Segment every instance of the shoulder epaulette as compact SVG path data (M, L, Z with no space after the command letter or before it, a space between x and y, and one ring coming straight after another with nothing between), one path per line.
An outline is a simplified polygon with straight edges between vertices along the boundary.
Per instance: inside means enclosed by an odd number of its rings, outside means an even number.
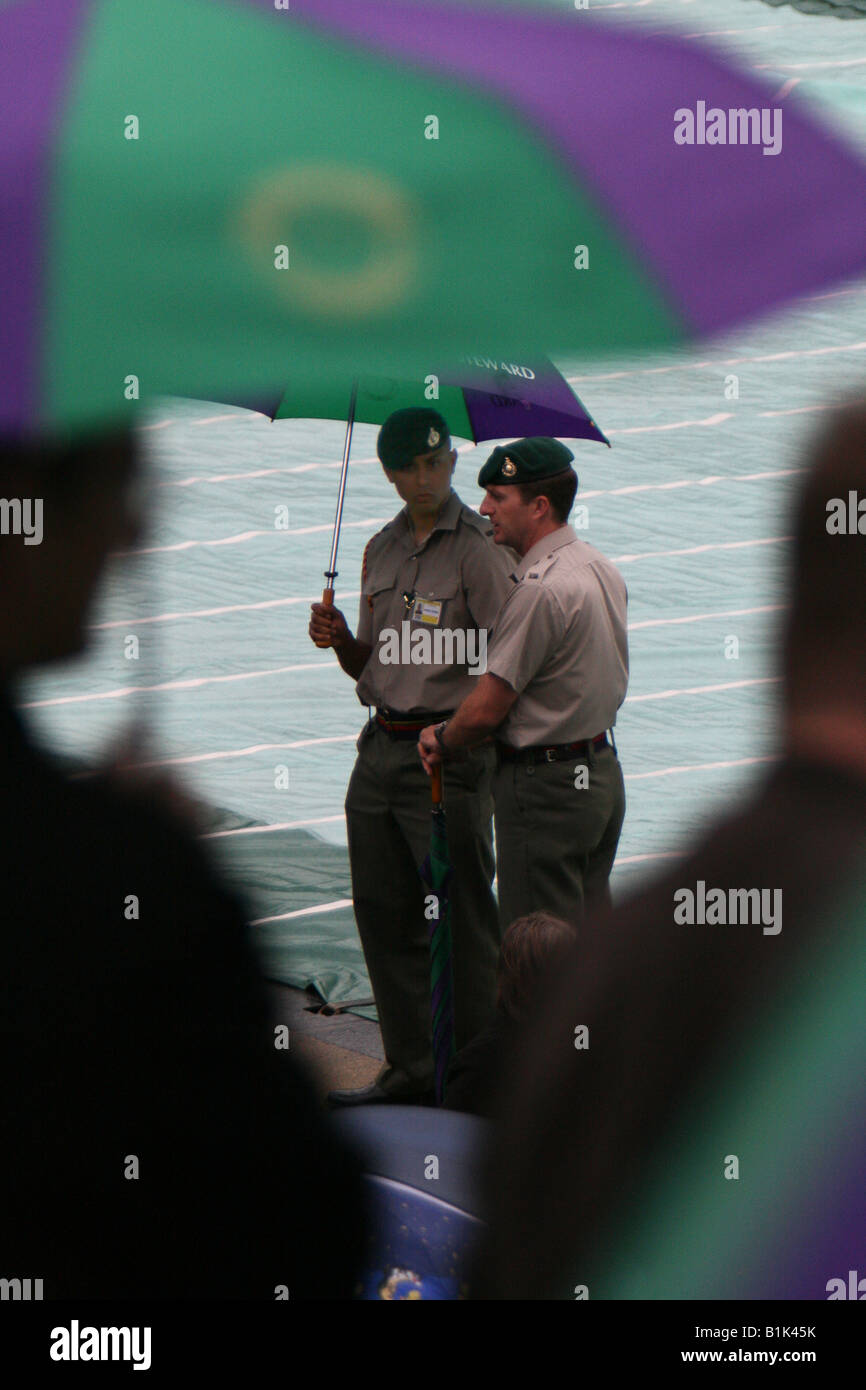
M368 561L371 550L376 542L381 538L393 523L389 522L386 526L382 528L371 536L366 545L363 553L362 566L362 585L366 578L368 570Z
M524 581L538 581L544 578L545 575L556 562L557 556L556 551L551 554L543 557L534 563L523 577Z

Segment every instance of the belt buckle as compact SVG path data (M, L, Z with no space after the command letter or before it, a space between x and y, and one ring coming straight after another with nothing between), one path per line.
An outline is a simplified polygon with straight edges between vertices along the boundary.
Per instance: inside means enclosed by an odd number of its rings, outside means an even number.
M544 750L544 761L548 763L552 763L556 761L556 748L548 748Z

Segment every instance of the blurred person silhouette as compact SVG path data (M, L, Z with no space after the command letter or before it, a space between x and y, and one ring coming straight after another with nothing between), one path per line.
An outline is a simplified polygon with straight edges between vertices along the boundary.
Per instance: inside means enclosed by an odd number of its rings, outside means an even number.
M675 867L584 928L567 966L547 983L544 1014L522 1038L486 1171L488 1233L477 1267L472 1296L483 1299L822 1299L866 1296L866 1210L862 1178L866 1162L866 1034L862 1020L866 980L866 402L858 399L841 410L813 444L798 505L782 663L784 700L779 761L747 798L709 830Z
M0 1017L2 1024L0 1151L0 1278L42 1280L43 1298L322 1299L351 1297L364 1237L359 1166L321 1117L305 1078L275 1045L275 1029L246 934L243 906L191 834L184 792L126 786L116 775L77 778L35 740L14 703L21 674L85 650L88 612L110 553L134 542L144 519L136 496L142 463L134 430L112 429L71 438L0 442L0 903Z
M553 963L564 956L566 948L575 941L575 927L548 912L538 911L516 919L506 930L502 939L498 967L496 1013L490 1025L456 1053L450 1064L447 1076L444 1103L446 1108L488 1117L496 1110L497 1093L508 1070L508 1053L519 1030L531 1018L540 987Z

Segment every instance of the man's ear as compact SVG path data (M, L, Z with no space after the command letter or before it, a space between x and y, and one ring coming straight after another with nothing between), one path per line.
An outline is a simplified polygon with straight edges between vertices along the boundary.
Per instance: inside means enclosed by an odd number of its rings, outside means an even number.
M451 459L451 472L452 476L456 467L457 457L458 457L456 449L452 447L450 455Z

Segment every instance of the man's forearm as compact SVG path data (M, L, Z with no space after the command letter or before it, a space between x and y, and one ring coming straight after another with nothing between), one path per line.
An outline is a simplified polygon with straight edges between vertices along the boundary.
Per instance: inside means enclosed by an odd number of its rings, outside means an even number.
M444 740L446 748L450 750L472 747L484 741L495 729L496 725L491 723L483 710L475 710L468 706L475 697L468 697L454 715L448 720Z
M473 693L465 698L455 713L447 722L444 734L444 743L447 750L472 747L485 741L501 724L516 696L505 683L494 677L485 675L479 678L479 685Z
M429 776L440 762L458 754L461 749L472 747L484 742L503 723L518 695L503 678L485 672L479 679L473 693L462 702L453 716L444 723L444 727L431 725L421 731L417 751Z
M340 647L334 649L341 667L353 680L358 680L372 652L372 647L354 637L349 635Z

